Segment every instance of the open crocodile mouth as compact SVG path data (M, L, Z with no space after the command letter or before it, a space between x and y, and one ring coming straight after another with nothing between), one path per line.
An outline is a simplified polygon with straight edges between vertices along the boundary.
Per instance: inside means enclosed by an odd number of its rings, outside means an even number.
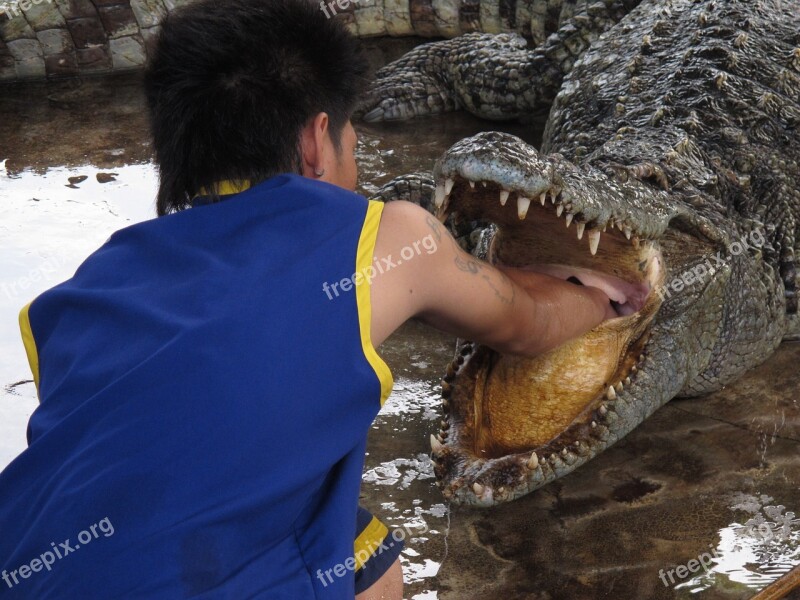
M532 270L583 285L599 287L607 294L619 316L549 352L533 358L501 354L485 346L465 343L442 384L447 417L438 436L431 438L437 474L446 496L476 504L491 504L521 495L549 480L559 463L593 455L596 441L609 442L610 405L636 377L651 322L662 302L655 291L662 282L664 270L658 241L643 236L624 216L591 217L562 179L548 174L532 183L508 186L510 178L501 174L502 184L492 179L486 168L476 169L467 164L451 169L437 165L436 203L440 220L451 216L494 223L497 228L486 257L492 263Z

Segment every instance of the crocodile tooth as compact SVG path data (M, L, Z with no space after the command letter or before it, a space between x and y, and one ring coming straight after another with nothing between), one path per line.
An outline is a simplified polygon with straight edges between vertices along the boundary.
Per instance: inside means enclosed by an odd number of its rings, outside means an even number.
M503 486L502 486L497 489L498 494L500 494L504 493L505 489Z
M474 190L475 188L476 183L475 182L470 180L469 182L470 188Z
M454 179L447 178L445 182L445 195L449 195L451 192L455 183Z
M565 217L566 221L566 226L568 229L570 225L574 217L575 216L571 213L567 213L567 216Z
M623 229L624 234L628 240L630 240L632 235L632 231L630 227L626 225Z
M638 371L638 367L635 365L634 364L631 368L631 372L636 373Z
M541 205L541 206L545 206L546 202L546 193L542 193L539 198Z
M431 434L430 439L431 446L432 452L436 454L441 452L443 450L443 446L441 442L440 442L435 435Z
M551 204L555 204L556 202L556 194L552 192L550 196Z
M640 247L640 240L638 237L634 237L633 240L633 245L635 249L639 249Z
M486 188L488 184L486 181L482 181L481 183L484 188Z
M581 240L583 236L585 228L585 223L577 223L576 228L577 226L577 236L578 240Z
M533 452L528 460L526 464L529 469L534 470L538 467L539 463L539 460L537 455L536 452Z
M615 400L616 398L616 392L613 386L609 386L607 389L606 393L606 397L610 400Z
M562 215L564 210L564 206L561 204L559 204L556 210L558 218L559 217Z
M621 381L617 383L615 387L617 392L622 392L624 388L623 382Z
M477 482L476 482L472 485L474 493L478 496L482 496L484 492L485 489L483 485L482 485Z
M505 190L500 191L500 200L501 206L505 206L510 194L511 193Z
M629 385L631 384L631 380L630 377L626 377L626 379L624 381L625 385Z
M531 200L527 198L519 196L518 199L518 216L520 220L525 219L531 202Z
M598 410L598 411L601 416L606 415L608 411L606 406L605 405L601 405Z
M447 195L445 191L445 186L440 184L436 186L435 191L435 205L437 209L442 207Z
M568 448L564 447L566 448L563 448L562 453L563 456L567 456L568 454Z
M596 428L597 426L597 425L596 421L592 421L591 424L591 428Z
M596 255L599 247L601 234L598 230L593 230L588 233L590 247L590 251L592 255Z

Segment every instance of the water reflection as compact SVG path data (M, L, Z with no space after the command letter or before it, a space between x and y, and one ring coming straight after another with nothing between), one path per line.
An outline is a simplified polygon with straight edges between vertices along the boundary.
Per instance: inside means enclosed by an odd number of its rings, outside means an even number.
M745 514L748 518L742 523L734 522L719 531L720 540L711 553L713 557L710 568L705 569L703 573L677 586L676 590L686 590L693 594L722 585L729 587L733 584L742 584L756 592L787 573L800 562L800 521L792 511L787 511L785 506L772 504L773 498L764 494L758 495L738 494L731 509Z

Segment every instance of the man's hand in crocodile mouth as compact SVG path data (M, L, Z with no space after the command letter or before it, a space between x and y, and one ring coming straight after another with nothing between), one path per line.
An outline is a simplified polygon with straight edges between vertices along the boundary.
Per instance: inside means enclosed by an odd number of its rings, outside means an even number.
M592 220L563 180L553 174L552 165L542 163L539 174L497 173L495 160L482 173L483 162L466 160L449 169L447 163L436 165L437 187L435 201L442 221L452 214L459 218L492 222L497 228L486 258L522 285L517 268L543 275L541 286L553 277L573 284L599 288L611 301L610 318L587 333L534 358L500 354L484 346L469 345L444 382L443 391L448 418L438 438L432 438L438 478L443 479L445 496L457 493L462 501L490 504L502 499L504 492L514 497L521 494L511 490L526 476L523 467L535 472L550 455L578 447L597 427L605 427L606 405L629 382L648 336L648 327L661 303L654 291L664 277L658 244L641 236L622 219ZM496 475L503 472L509 484L504 490Z

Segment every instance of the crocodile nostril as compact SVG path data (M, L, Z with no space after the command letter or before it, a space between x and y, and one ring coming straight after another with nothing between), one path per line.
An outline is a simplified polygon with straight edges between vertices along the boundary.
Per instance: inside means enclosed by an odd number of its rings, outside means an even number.
M576 285L584 286L582 285L584 285L577 277L573 276L572 276L565 280Z

